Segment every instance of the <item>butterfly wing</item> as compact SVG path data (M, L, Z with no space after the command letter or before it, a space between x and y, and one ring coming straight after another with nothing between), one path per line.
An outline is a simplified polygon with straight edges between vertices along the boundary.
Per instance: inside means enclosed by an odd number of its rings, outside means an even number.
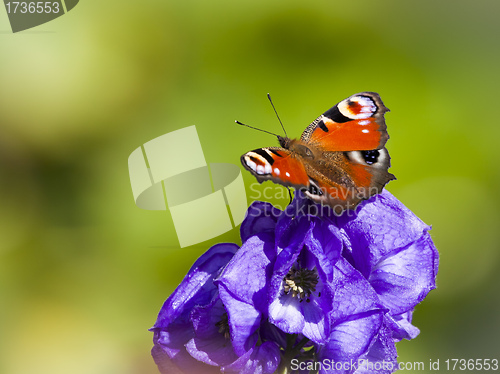
M305 167L309 180L309 186L304 192L313 201L332 207L335 212L339 213L346 209L354 209L359 202L381 192L385 185L396 177L387 171L390 165L390 159L386 148L378 150L369 151L329 152L323 152L319 158L304 161Z
M241 156L241 161L244 167L254 175L260 183L267 180L271 180L276 183L286 186L300 187L307 187L309 179L306 172L305 167L299 156L286 149L277 147L269 147L252 150Z
M330 206L337 213L341 213L344 209L354 209L359 202L381 192L386 183L391 180L395 179L393 175L387 172L390 162L387 150L383 149L369 152L369 156L365 159L363 151L337 152L323 152L320 157L304 158L296 151L275 147L257 149L246 153L241 158L243 166L253 174L260 183L269 179L275 183L303 190L308 197L315 202ZM296 149L296 146L292 145L292 149Z
M320 116L308 126L302 135L301 140L313 146L329 151L357 151L379 149L383 148L389 137L386 128L384 115L388 110L384 105L378 94L373 92L362 92L354 95L340 102Z

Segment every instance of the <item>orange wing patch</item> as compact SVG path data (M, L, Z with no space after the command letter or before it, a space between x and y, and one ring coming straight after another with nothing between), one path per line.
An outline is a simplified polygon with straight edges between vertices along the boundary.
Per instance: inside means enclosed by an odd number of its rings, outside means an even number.
M330 151L344 151L365 150L378 149L383 139L384 132L380 130L380 126L374 118L363 119L340 123L335 122L325 117L321 120L328 131L324 131L320 126L312 133L309 141L319 148Z

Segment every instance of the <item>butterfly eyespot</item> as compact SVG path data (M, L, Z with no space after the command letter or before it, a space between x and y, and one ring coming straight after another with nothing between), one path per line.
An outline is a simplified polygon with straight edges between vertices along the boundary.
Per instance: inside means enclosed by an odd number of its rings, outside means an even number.
M357 151L353 151L345 152L346 155L350 160L360 164L371 165L377 165L381 162L383 163L386 158L387 150L386 152L384 148L379 150Z
M362 155L366 164L371 165L377 162L380 154L379 150L371 150L369 151L361 151L361 155Z
M350 98L343 101L338 104L338 109L342 115L351 119L365 119L370 117L377 111L377 107L373 100L370 97L358 95Z

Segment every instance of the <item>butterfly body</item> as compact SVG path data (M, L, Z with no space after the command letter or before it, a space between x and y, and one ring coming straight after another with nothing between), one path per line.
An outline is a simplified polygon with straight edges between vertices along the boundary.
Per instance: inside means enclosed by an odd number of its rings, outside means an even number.
M248 152L241 157L242 165L253 174L261 184L265 179L289 187L302 189L307 196L314 201L332 207L337 213L354 208L363 200L381 192L384 186L395 177L387 171L390 166L390 157L385 147L388 137L383 114L388 110L383 104L378 94L371 92L364 92L352 96L340 102L315 120L307 127L300 139L293 139L277 136L281 147L261 148Z

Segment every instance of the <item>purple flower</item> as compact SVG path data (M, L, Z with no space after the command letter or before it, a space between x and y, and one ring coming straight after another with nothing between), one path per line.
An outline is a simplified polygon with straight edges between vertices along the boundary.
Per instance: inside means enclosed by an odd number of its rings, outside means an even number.
M185 346L189 341L195 337L195 330L191 318L191 314L195 308L208 305L217 293L217 289L213 283L213 279L232 257L238 248L236 244L220 244L211 248L195 262L181 283L174 292L165 302L152 329L154 333L154 347L151 353L162 373L170 372L172 366L183 373L203 373L206 368L190 355ZM165 367L165 371L161 368Z
M231 339L230 319L213 280L238 250L238 246L234 244L219 244L210 249L198 259L179 286L165 303L152 330L154 334L154 344L152 355L162 373L216 373L221 371L239 373L273 373L279 362L278 347L274 344L264 344L257 346L258 330L248 331L248 335L240 345Z
M286 372L306 373L312 368L322 374L333 373L392 373L397 367L395 341L417 337L419 330L411 324L413 309L434 288L438 262L438 254L428 233L429 228L386 190L359 205L355 212L347 211L338 217L328 208L312 203L299 191L292 203L283 212L264 202L256 202L251 205L241 226L242 247L237 250L237 245L223 244L213 247L197 261L181 284L165 303L152 330L155 331L153 355L162 373L178 371L185 373L206 372L249 373L267 374Z
M250 208L241 228L243 245L224 270L217 281L222 294L228 294L226 306L229 314L235 303L238 311L255 309L261 313L244 326L237 326L242 331L250 329L265 318L280 331L295 338L287 343L281 340L281 348L285 349L283 361L288 363L293 359L306 360L313 352L340 360L354 360L366 353L380 330L385 310L381 307L377 294L366 279L341 255L343 245L340 230L331 222L289 207L285 212L278 211L269 204L256 202Z

